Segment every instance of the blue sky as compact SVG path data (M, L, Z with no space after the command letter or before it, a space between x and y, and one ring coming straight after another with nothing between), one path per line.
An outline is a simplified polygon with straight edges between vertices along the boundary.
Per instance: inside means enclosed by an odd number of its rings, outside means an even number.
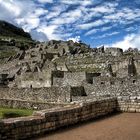
M91 45L93 47L97 47L103 45L107 47L119 47L125 49L130 47L135 48L140 48L140 0L0 0L0 19L5 20L23 28L26 31L30 32L33 38L37 40L49 40L53 39L60 40L67 40L71 39L75 41L81 40L86 43Z

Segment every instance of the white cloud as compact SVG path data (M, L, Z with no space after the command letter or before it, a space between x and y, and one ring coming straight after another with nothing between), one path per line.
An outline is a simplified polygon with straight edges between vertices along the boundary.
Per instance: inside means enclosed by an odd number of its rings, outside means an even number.
M97 27L107 23L109 21L105 20L97 20L93 22L92 22L79 25L77 26L81 29L82 29L86 30L89 29L93 27Z
M33 24L33 22L32 20L34 19L37 19L39 14L39 10L41 11L42 9L37 9L35 4L31 1L28 2L28 4L24 1L21 2L17 0L12 0L8 1L0 1L0 10L1 10L5 11L0 13L0 18L2 18L4 20L10 21L14 23L14 25L16 21L19 25L21 21L22 22L25 21L30 23L32 24ZM31 21L29 22L29 19L31 19ZM8 19L7 17L8 15ZM18 20L19 18L19 22ZM36 11L38 12L35 12Z
M119 34L119 32L111 32L113 33L108 33L104 35L103 35L99 38L102 38L110 36Z
M38 18L32 18L28 17L30 18L25 18L24 21L23 29L27 32L29 32L33 29L38 27L40 22L40 19Z
M67 5L62 4L62 2L58 5L52 6L49 11L44 7L43 3L51 3L54 0L38 0L39 3L41 3L43 4L38 4L34 2L36 1L28 1L28 5L26 0L18 1L20 0L10 0L4 1L0 0L0 11L4 11L0 13L0 19L5 20L21 27L26 31L31 32L33 36L36 34L41 33L45 34L47 39L65 39L71 36L72 34L70 30L68 28L66 32L64 29L62 30L61 26L65 24L65 26L69 26L68 25L78 21L82 16L83 15L82 10L84 9L76 8L76 9L65 12L66 10L69 6ZM78 3L82 5L78 7L84 8L84 6L90 4L90 0L85 1L87 0L81 1L83 0L78 0ZM34 38L39 37L39 41L40 40L40 36L38 35L37 34ZM72 25L71 28L72 29L73 29ZM34 31L35 29L36 31L36 32Z
M128 24L132 23L138 19L140 18L140 9L132 9L124 7L125 8L119 9L121 10L116 10L115 12L104 16L104 19L106 19L110 20L114 22L118 22L122 24Z
M99 31L102 32L110 30L114 24L118 24L120 23L124 25L132 23L135 21L140 21L140 9L136 8L120 7L118 5L118 1L112 2L107 1L100 4L101 0L45 0L34 0L36 1L28 0L14 0L0 0L0 19L5 20L21 27L25 30L31 32L33 37L40 39L41 37L45 39L45 34L47 39L65 39L69 38L78 39L72 35L76 34L77 35L81 34L81 30L87 30L87 33L84 35L89 35L94 34ZM103 34L100 38L113 35L113 34ZM126 31L130 32L134 29L127 27ZM107 23L113 23L111 27L103 27L108 26ZM114 35L118 33L114 31ZM119 7L118 9L115 7ZM36 35L41 34L43 35Z
M140 33L138 34L131 34L126 36L123 40L110 45L105 45L108 47L118 47L123 49L126 50L131 47L132 48L136 48L140 49Z
M72 5L78 5L76 4L85 5L83 6L91 5L93 3L92 0L60 0L60 2L65 4Z
M80 40L80 36L76 36L76 37L66 39L68 40L72 40L74 42L79 42Z
M92 37L92 39L100 39L112 36L119 34L119 32L114 32L110 33L106 33L102 35L96 37Z
M39 32L35 30L32 30L30 33L32 37L32 39L37 40L43 42L43 41L47 41L48 39L46 35L42 32Z
M98 29L93 29L84 34L87 36L93 34L94 34L100 30Z
M135 48L139 48L140 50L140 35L139 35L135 36L136 37L132 40L132 44L133 44Z
M38 0L38 2L43 3L53 3L53 0Z
M34 11L33 15L34 13L34 16L40 16L48 13L48 10L42 8L38 8Z
M62 14L58 17L54 19L51 23L52 24L58 24L56 25L67 24L72 23L78 20L82 15L82 14L81 10L77 9L75 10L67 12L69 13L64 13Z
M56 18L63 12L68 8L68 6L60 4L56 6L51 8L51 9L47 14L45 17L48 21L48 18L50 20L52 18Z
M103 27L100 29L101 28L97 28L99 29L95 28L89 31L85 34L86 36L89 35L97 33L99 30L99 32L103 32L111 29L113 26L108 26L110 27Z
M59 40L60 38L56 33L55 35L55 30L56 30L58 26L56 25L51 25L49 26L44 25L40 26L37 30L38 32L42 32L46 35L49 40L54 39Z
M115 8L114 7L110 7L105 5L101 6L98 6L94 8L90 9L90 11L98 13L98 12L101 13L111 13L115 11Z
M0 6L8 10L8 12L13 14L15 16L19 16L21 12L21 10L18 4L19 3L14 3L14 2L10 0L9 2L7 1L0 1Z
M131 27L125 28L125 31L130 32L138 30L138 27L137 26L133 26Z
M42 19L39 17L48 13L48 10L47 10L43 8L39 5L37 5L32 1L28 1L28 3L27 5L27 1L23 0L24 1L14 0L8 0L6 1L0 1L0 11L4 11L2 12L0 12L0 19L5 20L14 24L17 25L17 24L22 27L25 31L30 32L34 29L39 27L40 25L40 20Z

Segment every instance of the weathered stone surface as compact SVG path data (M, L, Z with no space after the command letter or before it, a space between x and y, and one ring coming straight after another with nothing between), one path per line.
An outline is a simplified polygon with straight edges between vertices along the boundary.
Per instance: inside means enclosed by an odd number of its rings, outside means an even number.
M10 119L2 120L0 123L0 132L0 136L1 140L10 139L26 139L29 137L31 137L44 132L51 131L63 126L67 126L75 123L91 119L97 118L97 117L105 115L112 112L116 110L117 103L116 98L105 98L107 99L102 99L98 101L94 102L86 102L82 104L69 105L62 108L62 107L56 109L44 110L38 112L34 112L33 116L31 117L26 117ZM14 124L14 128L13 126Z

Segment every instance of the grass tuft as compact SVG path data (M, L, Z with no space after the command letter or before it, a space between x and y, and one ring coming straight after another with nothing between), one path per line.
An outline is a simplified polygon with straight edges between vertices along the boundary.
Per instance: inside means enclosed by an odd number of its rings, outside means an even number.
M6 108L0 108L0 119L13 118L17 117L28 116L32 115L33 111L33 110L24 109L20 109Z

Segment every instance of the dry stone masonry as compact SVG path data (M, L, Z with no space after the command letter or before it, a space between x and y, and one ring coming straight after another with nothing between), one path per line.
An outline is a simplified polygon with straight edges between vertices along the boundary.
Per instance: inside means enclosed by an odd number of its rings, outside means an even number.
M33 45L26 47L29 49L22 49L15 55L13 55L8 58L1 60L5 63L0 64L0 107L21 108L39 110L34 112L32 116L12 119L5 119L0 121L0 139L4 140L11 139L24 139L53 130L61 127L66 126L87 120L96 118L100 116L106 115L115 111L126 112L140 112L140 53L138 50L130 48L126 52L119 48L104 48L104 46L97 48L92 48L84 43L79 43L71 41L59 41L53 40L42 43L37 42Z
M37 135L42 134L46 132L54 130L61 127L66 126L91 119L93 119L101 116L106 115L116 110L116 107L117 103L115 98L107 98L105 99L104 99L96 101L88 101L88 102L75 105L68 105L62 108L54 108L54 109L38 111L34 112L33 116L24 118L26 117L12 119L2 120L0 123L0 138L1 140L5 140L10 139L8 140L17 139L26 139Z

